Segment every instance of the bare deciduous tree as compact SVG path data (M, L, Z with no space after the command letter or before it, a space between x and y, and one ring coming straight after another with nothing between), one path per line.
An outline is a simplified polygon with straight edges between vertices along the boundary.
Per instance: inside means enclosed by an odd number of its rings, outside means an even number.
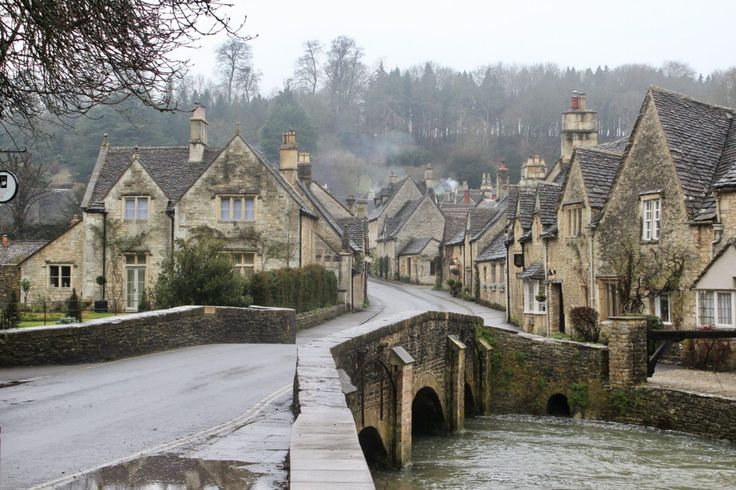
M345 36L340 36L332 41L330 49L327 54L327 61L325 67L325 75L327 79L327 89L334 107L338 112L343 107L348 106L356 101L358 93L366 78L366 68L362 61L363 52L353 39Z
M233 37L227 40L218 47L216 57L217 65L225 91L227 104L232 104L234 94L238 88L242 91L244 97L248 102L257 92L261 74L255 70L252 64L252 49L244 39Z
M18 179L19 184L17 196L6 205L10 213L13 223L13 228L16 235L23 236L25 231L30 208L50 191L50 180L46 166L41 163L34 163L31 154L27 153L5 153L5 157L0 162L0 167L13 173Z
M296 60L295 79L297 88L313 95L316 93L320 80L320 63L319 59L323 51L322 47L319 41L315 40L309 40L304 43L304 54Z
M37 118L48 114L59 117L83 114L96 104L114 104L132 96L159 110L175 109L170 97L172 81L182 77L189 64L179 58L179 48L193 47L198 40L224 31L235 36L243 23L233 28L226 12L231 5L224 0L170 0L164 3L145 0L123 0L112 2L105 0L69 0L29 2L25 0L6 0L0 3L0 123L35 129Z

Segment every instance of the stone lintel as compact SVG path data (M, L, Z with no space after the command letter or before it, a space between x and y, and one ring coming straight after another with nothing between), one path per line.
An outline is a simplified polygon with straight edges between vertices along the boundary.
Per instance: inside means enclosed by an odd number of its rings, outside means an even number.
M414 358L401 346L395 346L391 348L390 361L391 365L397 365L401 366L414 364L415 362Z

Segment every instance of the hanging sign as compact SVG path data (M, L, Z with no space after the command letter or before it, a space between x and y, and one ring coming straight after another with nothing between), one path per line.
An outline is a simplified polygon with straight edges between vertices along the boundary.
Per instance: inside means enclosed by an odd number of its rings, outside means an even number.
M0 171L0 204L9 202L17 195L18 189L18 183L17 179L13 173L8 171Z

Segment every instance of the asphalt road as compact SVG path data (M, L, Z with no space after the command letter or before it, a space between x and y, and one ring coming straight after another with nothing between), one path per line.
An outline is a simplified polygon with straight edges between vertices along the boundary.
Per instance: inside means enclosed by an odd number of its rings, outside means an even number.
M226 344L186 348L106 363L81 365L0 370L0 489L27 488L128 458L138 453L160 451L209 436L215 436L231 425L243 424L244 414L255 411L280 394L282 400L293 380L296 352L295 345L253 344ZM503 314L451 297L444 292L389 283L372 281L369 287L371 306L365 311L344 316L298 334L297 344L377 318L409 310L453 311L483 316L487 323L495 324L503 322ZM24 383L12 385L15 380Z

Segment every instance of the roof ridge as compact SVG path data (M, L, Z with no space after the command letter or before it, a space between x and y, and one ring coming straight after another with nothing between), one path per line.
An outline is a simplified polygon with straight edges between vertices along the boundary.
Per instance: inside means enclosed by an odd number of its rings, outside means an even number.
M659 92L665 94L670 95L711 108L720 109L724 110L730 113L732 118L736 114L736 108L724 106L707 102L700 100L694 98L688 95L669 89L654 85L651 85L649 89L650 92Z

